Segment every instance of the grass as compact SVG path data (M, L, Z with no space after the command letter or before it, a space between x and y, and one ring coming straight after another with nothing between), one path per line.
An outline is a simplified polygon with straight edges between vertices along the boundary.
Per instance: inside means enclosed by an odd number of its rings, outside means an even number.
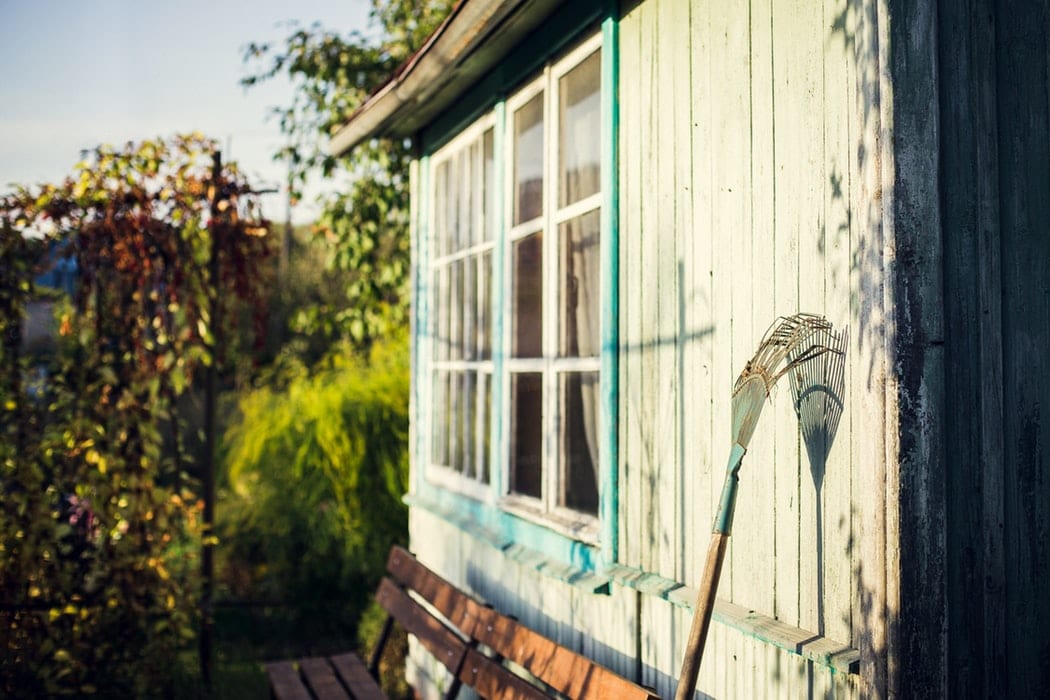
M208 696L201 678L199 657L196 647L182 651L178 660L174 696L176 700L193 700L205 698L228 700L268 697L269 688L262 664L270 660L329 654L356 648L356 631L332 615L326 615L321 610L305 615L298 609L280 606L221 606L216 609L214 637L213 692Z

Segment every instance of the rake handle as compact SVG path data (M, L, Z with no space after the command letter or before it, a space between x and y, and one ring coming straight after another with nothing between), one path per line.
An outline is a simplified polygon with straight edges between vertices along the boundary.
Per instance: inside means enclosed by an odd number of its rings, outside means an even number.
M712 536L705 565L684 659L675 698L677 700L690 700L694 693L706 639L710 624L722 566L729 538L728 533L714 532Z

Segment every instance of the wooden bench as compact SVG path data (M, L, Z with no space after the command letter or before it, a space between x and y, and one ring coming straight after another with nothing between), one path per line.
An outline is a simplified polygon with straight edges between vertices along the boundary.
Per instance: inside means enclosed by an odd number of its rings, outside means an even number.
M561 695L573 698L622 698L628 700L659 700L651 690L644 688L485 605L438 576L401 547L392 547L387 564L388 577L382 580L375 597L389 615L368 664L352 653L267 664L272 696L278 700L310 700L383 698L376 680L378 662L395 621L451 672L453 681L445 696L454 699L462 685L470 686L483 698L539 699Z

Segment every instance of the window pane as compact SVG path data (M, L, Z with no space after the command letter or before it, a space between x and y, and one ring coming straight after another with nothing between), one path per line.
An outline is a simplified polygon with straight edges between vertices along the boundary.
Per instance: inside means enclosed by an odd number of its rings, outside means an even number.
M559 205L564 206L598 192L600 188L601 127L600 116L600 100L601 64L599 51L590 56L559 80Z
M445 250L446 254L451 253L458 249L459 207L459 159L454 156L448 162L447 194L445 199L447 236Z
M443 265L434 272L433 279L434 290L433 295L434 312L433 347L433 355L435 360L444 360L448 358L449 326L448 267Z
M514 113L514 202L513 219L516 224L527 221L542 215L543 169L544 165L543 148L544 139L543 120L544 94L540 93Z
M463 149L456 156L458 168L458 185L459 199L458 227L455 250L459 250L470 245L471 241L472 219L471 205L472 201L472 190L470 174L470 149Z
M582 216L563 223L559 228L560 263L561 267L559 290L560 327L559 351L562 356L575 357L594 357L600 354L600 215L597 209Z
M460 372L460 414L458 424L456 463L457 470L473 478L475 468L473 456L475 447L475 430L474 415L476 398L475 393L475 373L471 371Z
M496 227L495 204L495 198L498 194L495 189L495 169L493 129L488 129L483 136L483 215L483 227L482 238L486 241L493 239Z
M449 465L448 454L449 417L448 402L448 373L438 371L433 374L432 411L431 459L434 464Z
M514 285L513 308L514 329L512 355L516 357L540 357L542 353L543 326L542 321L542 231L514 242Z
M538 498L542 497L542 373L514 373L511 378L510 487L511 492Z
M491 375L487 373L479 373L479 406L480 418L478 422L480 435L478 442L479 470L479 480L487 484L490 478L489 454L491 421Z
M448 416L446 423L448 430L449 452L447 465L458 471L462 471L462 449L460 439L462 430L461 425L462 414L461 410L460 381L460 372L449 372L449 387Z
M463 359L468 360L474 360L476 356L477 336L477 314L478 310L476 301L477 293L477 258L472 256L461 261L461 268L463 276L463 344L464 348Z
M449 308L450 317L449 326L449 359L456 360L461 358L462 338L462 276L460 272L461 262L457 260L449 264L449 283L450 287Z
M479 276L477 316L478 332L478 359L483 360L491 359L491 281L492 255L489 251L478 256Z
M444 161L438 166L435 175L435 211L434 234L434 257L441 257L447 253L447 233L448 181L448 162Z
M598 500L597 473L599 462L598 441L598 410L599 374L595 372L575 372L562 374L559 379L559 391L561 404L563 431L561 435L559 505L593 515L598 515Z

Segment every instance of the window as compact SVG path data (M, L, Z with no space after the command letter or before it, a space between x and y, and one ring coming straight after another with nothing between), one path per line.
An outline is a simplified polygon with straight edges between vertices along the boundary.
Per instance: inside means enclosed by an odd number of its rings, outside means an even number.
M446 485L501 503L504 507L583 537L596 538L599 509L599 426L601 371L601 86L600 38L596 36L545 68L542 74L510 95L502 109L485 116L432 156L432 248L429 286L432 332L430 410L430 474ZM502 315L504 337L494 335L490 307ZM505 436L495 462L488 457L495 436ZM493 404L493 384L501 386L502 406ZM502 167L502 191L495 191L497 167ZM493 268L496 259L505 261L501 271Z
M492 344L491 302L493 271L495 174L492 125L485 123L465 134L445 150L434 166L433 262L430 267L432 306L431 464L476 484L487 484L490 480L489 450L491 430Z

